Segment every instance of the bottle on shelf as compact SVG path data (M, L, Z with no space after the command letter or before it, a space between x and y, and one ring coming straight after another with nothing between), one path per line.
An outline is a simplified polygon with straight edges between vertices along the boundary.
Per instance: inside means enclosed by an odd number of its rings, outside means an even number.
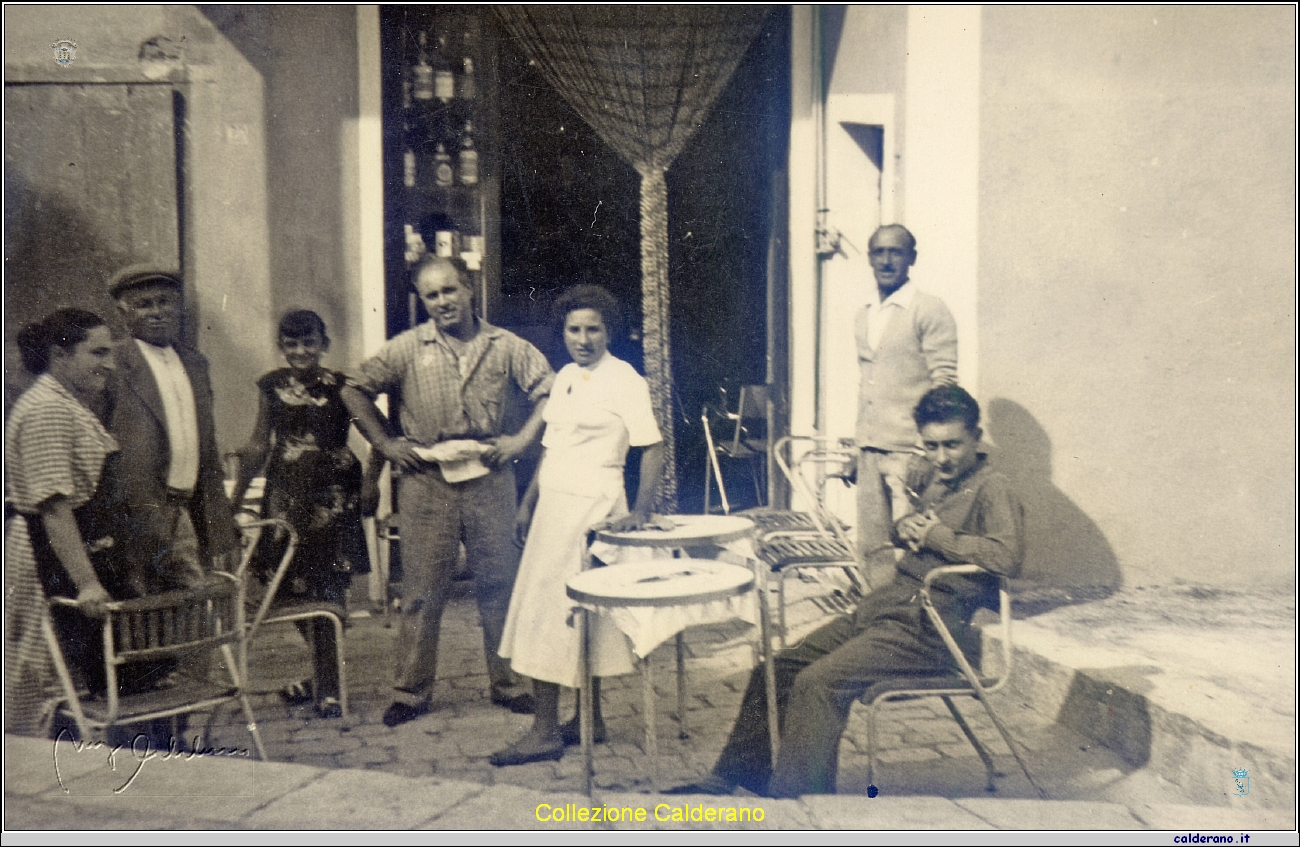
M477 95L477 87L475 77L474 61L472 57L467 56L463 58L463 67L462 74L460 78L460 88L459 97L467 101L471 101L475 99Z
M463 32L461 38L461 74L459 78L457 96L462 100L471 101L477 97L477 88L475 76L475 57L477 53L477 34L472 27L467 27Z
M412 224L404 224L405 243L404 258L408 265L415 265L428 250L421 234L417 232Z
M455 81L452 66L448 56L448 50L445 37L440 35L437 39L433 61L433 89L435 98L445 104L455 99Z
M406 188L414 188L417 183L417 158L415 152L408 144L405 148L403 154L403 183Z
M413 69L412 98L419 101L429 101L435 97L435 81L434 68L429 62L427 47L427 35L422 31L418 36L418 55Z
M472 121L466 121L460 141L460 149L458 155L457 170L456 177L461 184L469 186L476 185L479 179L479 155L474 145Z
M454 174L451 157L444 144L438 142L433 159L434 184L441 188L450 187L454 182Z

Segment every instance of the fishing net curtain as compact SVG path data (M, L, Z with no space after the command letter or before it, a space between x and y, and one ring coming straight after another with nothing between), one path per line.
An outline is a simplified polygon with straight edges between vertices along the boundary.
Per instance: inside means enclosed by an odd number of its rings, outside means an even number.
M704 120L761 27L768 8L760 6L679 5L667 6L509 6L493 6L493 12L514 42L572 108L641 175L640 210L644 362L655 410L663 430L666 468L658 505L672 509L676 503L669 318L667 192L664 174Z

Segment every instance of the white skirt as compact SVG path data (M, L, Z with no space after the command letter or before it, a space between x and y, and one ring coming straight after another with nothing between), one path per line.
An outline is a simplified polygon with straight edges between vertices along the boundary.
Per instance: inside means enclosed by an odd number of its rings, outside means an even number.
M510 660L513 670L531 678L574 688L581 687L580 642L575 602L566 595L566 582L580 572L587 528L607 518L627 513L626 498L620 485L616 491L590 497L542 486L513 591L499 653ZM604 615L592 615L591 659L594 676L615 676L630 673L635 669L627 637Z

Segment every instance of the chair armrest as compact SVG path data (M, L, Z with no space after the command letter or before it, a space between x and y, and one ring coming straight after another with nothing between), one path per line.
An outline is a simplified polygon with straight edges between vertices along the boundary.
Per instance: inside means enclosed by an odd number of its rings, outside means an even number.
M146 595L141 597L104 603L105 610L110 614L149 611L173 607L186 598L195 598L228 596L237 589L239 584L237 576L221 571L215 571L207 575L204 583L193 588L185 590L176 590ZM74 598L60 597L53 597L48 600L50 606L78 608L79 604Z
M958 564L956 565L947 565L936 567L927 572L923 580L923 586L927 588L930 586L934 579L940 576L954 574L964 574L993 573L980 566L973 564Z
M975 564L957 564L936 567L927 572L923 579L921 592L923 601L927 606L931 605L930 592L934 580L944 575L975 574L983 574L998 577L1000 587L1005 587L1006 576L995 573Z

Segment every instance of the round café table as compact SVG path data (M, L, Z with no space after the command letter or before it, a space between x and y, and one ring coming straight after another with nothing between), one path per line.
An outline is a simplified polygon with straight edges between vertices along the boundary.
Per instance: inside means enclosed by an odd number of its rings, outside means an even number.
M582 604L584 690L590 691L590 671L587 635L589 629L587 615L593 610L658 607L663 608L692 606L745 594L764 584L758 575L756 559L754 570L710 559L676 558L622 564L585 571L568 582L568 596ZM594 540L617 546L681 550L728 543L751 537L755 529L753 522L736 516L675 515L657 518L653 527L627 532L595 531ZM646 753L657 762L657 741L653 685L647 656L642 662L646 723ZM767 604L759 598L761 658L765 665L769 702L775 702L775 682L771 660ZM681 629L675 633L680 737L687 738L686 712L685 655ZM580 719L587 773L587 791L592 791L590 697L583 697ZM775 761L777 718L775 710L769 711Z

